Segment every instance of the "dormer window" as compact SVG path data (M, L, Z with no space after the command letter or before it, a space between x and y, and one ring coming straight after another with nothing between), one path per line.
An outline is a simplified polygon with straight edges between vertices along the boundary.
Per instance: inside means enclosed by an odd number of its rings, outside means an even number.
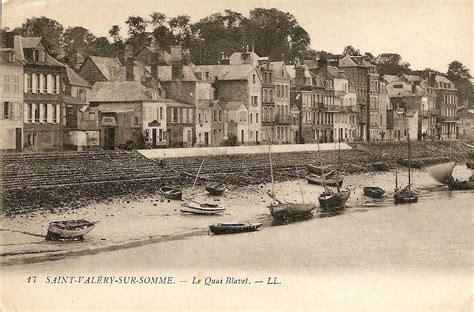
M40 51L38 50L34 50L33 55L33 60L36 62L38 62L40 57Z

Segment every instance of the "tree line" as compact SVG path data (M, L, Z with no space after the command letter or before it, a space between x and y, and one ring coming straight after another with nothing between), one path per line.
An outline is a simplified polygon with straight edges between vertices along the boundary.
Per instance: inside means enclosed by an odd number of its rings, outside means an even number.
M217 64L221 58L223 53L229 55L234 52L249 48L262 56L266 56L275 61L283 60L290 64L296 59L306 59L333 58L338 55L322 50L316 51L310 47L311 41L309 34L298 22L292 14L272 8L254 8L247 18L240 13L230 10L212 14L193 23L189 15L179 15L175 17L167 17L164 13L156 12L147 17L129 16L125 22L127 29L127 37L121 37L122 28L118 25L112 25L108 32L108 37L95 35L83 26L65 27L57 21L43 16L29 18L19 27L13 29L1 28L2 46L10 46L14 35L33 36L42 36L52 52L63 57L64 62L74 63L76 53L122 58L125 44L130 44L135 52L146 46L154 44L165 50L169 50L171 45L180 45L190 50L193 63L198 64ZM461 101L472 95L471 75L468 68L458 61L450 62L446 74L427 68L420 70L413 70L407 62L397 53L385 53L375 56L369 52L363 52L348 44L340 54L362 55L375 64L379 73L392 75L409 74L420 75L425 79L430 71L446 76L455 83Z

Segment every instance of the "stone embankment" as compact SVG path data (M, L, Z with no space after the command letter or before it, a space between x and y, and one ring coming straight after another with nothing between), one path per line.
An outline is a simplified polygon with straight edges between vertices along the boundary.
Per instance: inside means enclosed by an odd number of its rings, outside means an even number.
M7 154L1 156L2 178L0 182L3 213L14 214L37 210L50 210L80 207L92 202L105 202L120 196L141 196L157 192L163 184L191 185L203 159L205 159L198 183L204 183L207 179L240 186L270 182L269 156L265 153L172 158L149 160L137 152L115 151L101 151L99 152L75 152L32 154ZM375 163L384 162L389 169L394 168L397 157L396 149L400 158L406 158L408 154L408 143L379 142L350 144L352 149L348 150L322 151L321 155L323 164L337 164L340 157L341 162L339 168L345 173L350 174L373 171ZM275 179L281 181L297 178L296 166L300 177L306 175L305 164L320 164L319 153L314 151L278 153L272 155ZM451 158L458 161L466 161L470 148L459 142L429 142L412 142L411 147L412 158L426 158L433 162Z

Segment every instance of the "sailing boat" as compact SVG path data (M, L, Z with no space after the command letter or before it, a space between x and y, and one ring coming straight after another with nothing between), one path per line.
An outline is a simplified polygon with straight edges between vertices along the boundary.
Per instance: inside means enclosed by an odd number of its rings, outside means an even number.
M411 189L411 149L410 138L409 133L407 138L408 142L408 182L407 186L403 187L404 188L398 186L398 166L396 163L396 169L395 174L396 172L395 183L396 183L394 195L394 200L395 204L409 203L413 203L418 201L418 193ZM396 147L397 163L398 161L398 143Z
M448 186L450 190L469 190L474 189L474 182L472 177L467 181L460 181L452 176L452 174L455 164L451 157L452 153L451 142L450 143L450 161L445 163L435 165L427 167L426 168L431 177L440 183Z
M272 202L269 206L270 212L275 221L284 222L294 220L307 218L313 216L311 211L315 209L317 205L310 203L304 203L304 197L302 203L284 202L277 199L276 196L274 186L274 179L271 152L271 142L272 138L269 136L269 157L271 177L271 186L272 188L271 193L267 192L267 195L272 198ZM296 167L298 178L299 181L299 175ZM303 194L301 189L301 193L303 197ZM267 134L268 137L268 131Z
M225 211L225 208L221 207L217 204L207 203L200 203L194 200L190 200L180 205L182 206L180 210L183 213L187 213L203 215L213 215ZM200 172L202 168L205 159L203 159L200 166L192 186L191 193L192 194Z
M320 207L323 212L332 212L344 209L344 206L350 196L351 191L347 188L341 189L341 185L338 185L336 190L329 188L325 181L324 171L322 175L323 177L323 182L324 192L318 196L319 204L320 202ZM323 167L321 152L319 144L319 133L317 143L321 167ZM340 164L340 152L339 154L339 166Z

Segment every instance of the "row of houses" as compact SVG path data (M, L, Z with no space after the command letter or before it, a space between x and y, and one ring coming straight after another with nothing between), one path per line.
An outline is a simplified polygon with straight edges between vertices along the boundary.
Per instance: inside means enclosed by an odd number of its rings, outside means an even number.
M434 76L422 81L420 77L406 75L399 77L377 74L376 67L362 57L345 55L333 60L297 60L292 64L274 62L251 51L236 52L229 56L223 55L218 65L193 65L188 51L178 46L171 47L170 53L154 46L134 52L126 45L123 61L111 57L83 56L76 58L81 61L72 67L52 56L41 37L25 38L15 35L12 47L2 48L0 62L1 71L0 149L6 150L26 151L137 148L220 146L227 144L261 144L271 139L274 143L296 143L402 139L408 137L423 139L432 138L453 138L458 136L457 98L455 86L443 76Z

